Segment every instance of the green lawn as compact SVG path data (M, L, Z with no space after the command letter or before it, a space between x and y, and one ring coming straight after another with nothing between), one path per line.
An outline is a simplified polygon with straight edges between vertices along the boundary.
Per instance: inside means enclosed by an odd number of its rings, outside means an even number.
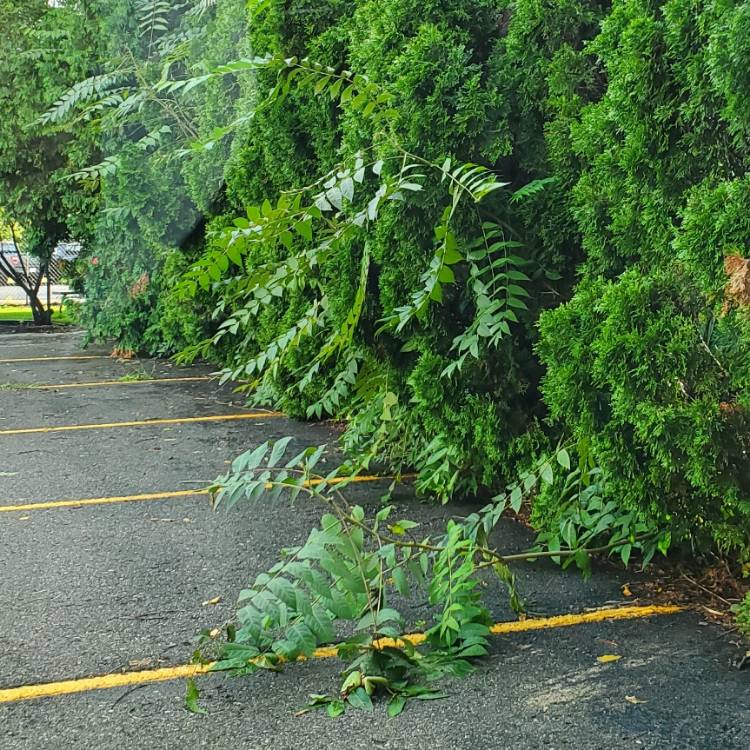
M32 313L30 307L16 306L0 306L0 321L25 321L33 319ZM53 323L59 325L68 325L74 322L67 311L59 312L59 308L55 308L53 315Z

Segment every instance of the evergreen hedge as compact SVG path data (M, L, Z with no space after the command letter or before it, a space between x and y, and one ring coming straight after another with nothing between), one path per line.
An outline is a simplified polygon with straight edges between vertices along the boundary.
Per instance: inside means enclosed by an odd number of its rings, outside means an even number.
M750 345L746 297L726 294L728 268L741 288L743 264L750 235L748 178L750 3L738 0L372 0L267 0L259 4L228 0L211 9L183 65L197 76L232 58L262 54L294 56L364 76L391 95L393 130L402 148L427 160L475 162L489 167L511 186L481 204L481 219L498 222L518 245L530 296L510 334L448 378L443 371L455 359L452 344L476 314L465 264L420 325L382 331L382 322L410 299L434 253L434 230L444 206L444 188L430 181L407 201L387 204L368 234L340 245L318 272L334 324L343 324L356 302L363 256L369 252L366 295L355 337L360 366L386 383L397 417L377 455L389 464L417 466L420 489L445 497L493 490L559 440L575 442L583 459L600 467L603 499L700 546L750 555L749 391ZM393 152L377 137L371 116L296 86L271 107L258 107L277 83L276 72L262 68L249 75L223 75L190 93L199 140L257 107L256 115L208 150L144 167L136 163L103 182L102 207L129 208L92 241L91 254L105 260L88 274L87 317L93 335L115 335L134 348L160 353L190 346L217 329L206 313L230 288L220 282L189 303L172 290L189 262L222 246L217 237L251 206L311 183L374 142L385 163ZM233 367L265 350L298 320L310 303L309 289L301 289L268 303L252 323L211 351L214 358ZM304 389L296 388L297 371L321 346L313 336L281 362L264 384L263 396L303 418L351 363L328 363ZM346 443L353 451L373 442L384 403L359 392L342 400L332 412L350 419ZM533 516L542 528L552 528L560 521L559 485L553 484L538 496ZM278 245L254 247L243 264L247 272L288 252ZM475 213L462 209L455 221L462 242L478 231ZM554 180L522 202L512 201L510 191L546 177ZM127 166L132 133L122 133L119 145ZM149 268L150 287L133 295L133 286ZM114 17L101 0L103 23ZM225 318L235 303L226 297Z

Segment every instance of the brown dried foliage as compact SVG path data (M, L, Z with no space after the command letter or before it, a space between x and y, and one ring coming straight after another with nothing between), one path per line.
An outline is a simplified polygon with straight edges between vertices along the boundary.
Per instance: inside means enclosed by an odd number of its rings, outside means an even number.
M724 268L728 281L725 287L724 298L724 312L726 313L732 304L742 307L750 307L750 260L741 257L737 255L724 257Z
M148 287L150 283L150 278L148 273L144 272L130 288L129 292L129 296L133 299L142 294Z

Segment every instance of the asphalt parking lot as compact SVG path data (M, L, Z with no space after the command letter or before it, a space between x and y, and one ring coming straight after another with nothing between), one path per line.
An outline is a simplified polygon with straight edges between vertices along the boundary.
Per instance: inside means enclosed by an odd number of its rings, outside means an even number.
M299 447L335 440L327 426L295 423L278 414L245 407L242 398L212 381L208 368L181 369L165 361L115 361L104 346L81 351L79 334L0 335L0 749L53 748L270 748L321 749L350 747L483 750L493 748L750 748L750 671L733 669L731 636L692 612L652 608L624 597L622 587L638 573L602 571L585 583L575 572L537 564L517 567L521 589L540 618L569 615L543 629L500 627L491 652L472 677L447 684L447 700L411 703L401 716L388 720L383 708L330 720L321 714L294 715L310 694L335 691L341 666L335 659L316 659L289 667L281 674L264 673L237 680L218 674L199 676L206 716L190 714L184 708L184 675L198 632L229 620L239 589L274 561L279 549L301 540L318 517L318 509L299 503L292 514L284 504L215 514L201 491L237 453L265 440L292 434ZM460 510L419 503L405 487L396 499L425 524ZM506 547L520 550L530 541L526 530L509 520L501 529ZM359 502L376 502L383 488L371 481L351 488ZM513 622L513 613L498 594L494 611L498 623ZM601 654L617 654L618 661L599 663ZM607 614L629 608L627 619Z

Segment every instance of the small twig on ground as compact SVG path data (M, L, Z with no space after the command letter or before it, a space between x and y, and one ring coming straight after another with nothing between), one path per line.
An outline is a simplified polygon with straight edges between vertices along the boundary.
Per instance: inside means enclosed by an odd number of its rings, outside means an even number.
M113 709L122 701L137 689L143 688L148 686L148 682L143 684L135 685L127 690L120 696L114 701L111 707Z
M141 613L125 617L124 619L145 620L153 619L158 618L164 618L166 615L179 613L183 611L178 609L171 610L166 610L162 611Z
M699 588L708 594L714 597L722 602L728 606L731 606L731 602L726 599L715 592L712 591L687 575L683 574L683 578L693 585Z

